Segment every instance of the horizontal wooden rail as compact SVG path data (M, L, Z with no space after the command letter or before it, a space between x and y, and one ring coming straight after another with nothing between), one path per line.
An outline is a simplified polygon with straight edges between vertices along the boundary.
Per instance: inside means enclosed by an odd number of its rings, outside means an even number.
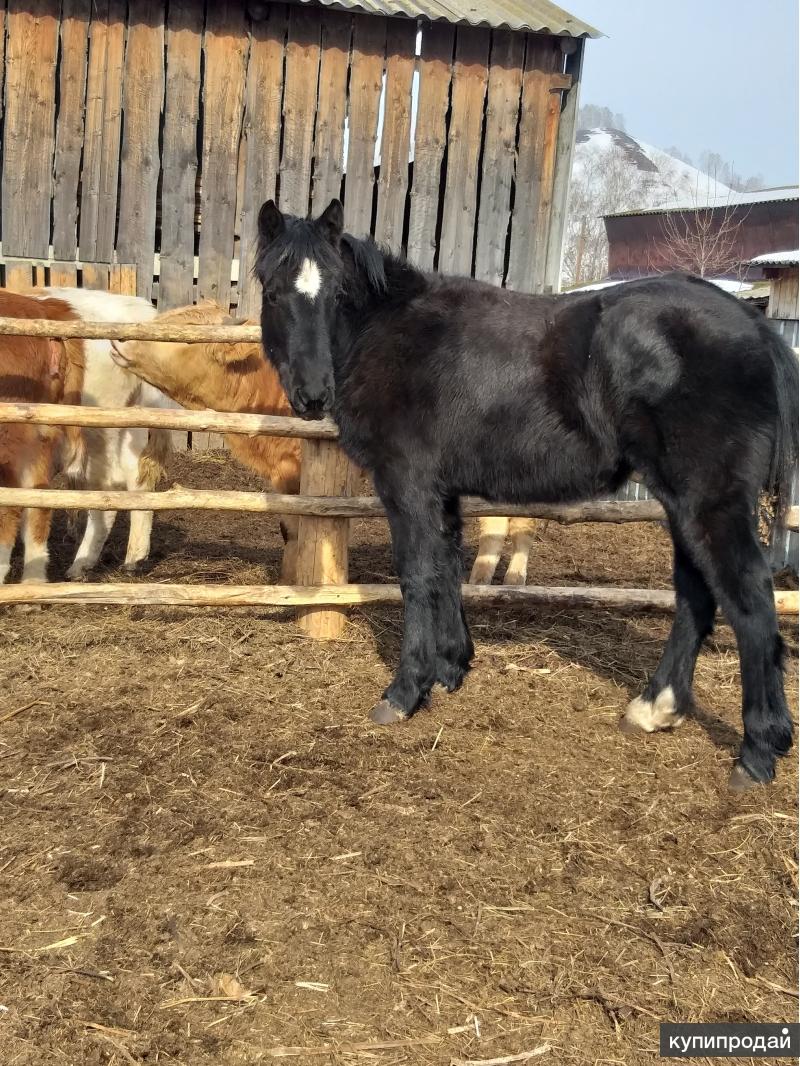
M349 606L380 603L397 604L402 600L399 586L392 584L363 584L329 585L315 587L266 585L259 586L122 583L94 584L55 583L38 585L13 584L0 586L0 606L19 603L42 603L88 605L215 606L219 607L252 606L298 607ZM630 588L598 587L485 586L465 585L461 589L466 603L488 605L501 604L550 605L568 607L591 607L671 611L674 607L674 594L668 591ZM776 607L780 615L798 614L798 591L775 592Z
M222 325L186 324L153 320L147 322L129 323L98 322L78 320L22 319L0 316L0 335L34 336L52 338L70 338L136 340L194 343L228 342L232 343L251 342L261 343L261 331L259 325L229 324Z
M383 518L386 513L379 499L371 496L354 497L304 496L251 491L174 489L157 492L115 490L89 490L0 488L0 506L29 507L71 510L155 511L192 510L234 511L261 514L353 518ZM566 524L599 522L616 524L661 521L666 517L661 505L655 500L629 501L595 501L570 505L543 504L517 505L490 502L475 498L467 498L462 501L462 515L466 518L498 516L536 518ZM786 529L797 530L800 508L791 507L787 515Z
M338 438L338 429L331 419L313 421L290 417L249 413L230 413L208 410L192 411L179 408L164 409L137 407L108 409L58 404L0 403L0 423L21 423L41 425L78 426L105 428L158 428L167 430L210 431L248 435L266 434L271 436L334 440Z

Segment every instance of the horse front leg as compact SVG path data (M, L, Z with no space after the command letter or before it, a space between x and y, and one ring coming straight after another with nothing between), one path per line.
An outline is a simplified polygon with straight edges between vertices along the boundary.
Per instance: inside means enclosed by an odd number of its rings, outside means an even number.
M461 589L463 562L462 539L462 523L459 497L450 497L445 500L443 510L443 536L439 566L440 579L438 591L436 637L436 681L450 693L460 687L469 669L474 650L463 607Z
M451 553L446 551L442 501L432 492L405 492L402 497L380 493L386 510L391 532L394 559L404 602L404 625L400 661L392 681L369 716L378 724L387 724L410 717L427 698L436 679L439 650L437 627L440 602L448 605L449 616L459 592L450 589L456 570L450 566L442 572L441 562Z

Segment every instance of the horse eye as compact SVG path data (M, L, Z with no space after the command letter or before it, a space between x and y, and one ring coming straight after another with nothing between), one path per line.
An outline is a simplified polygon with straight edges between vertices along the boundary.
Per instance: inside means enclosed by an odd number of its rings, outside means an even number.
M271 305L276 305L278 301L278 297L276 291L272 290L265 290L263 295L267 303Z

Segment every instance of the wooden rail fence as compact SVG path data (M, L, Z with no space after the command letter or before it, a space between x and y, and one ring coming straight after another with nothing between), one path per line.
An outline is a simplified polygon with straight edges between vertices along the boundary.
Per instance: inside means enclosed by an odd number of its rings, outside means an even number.
M311 636L329 640L341 634L348 605L401 602L398 585L347 584L347 546L350 518L382 518L384 513L378 498L353 496L354 472L335 443L338 435L335 423L267 415L141 408L105 409L63 405L0 403L0 423L110 427L136 427L286 436L302 439L302 491L297 497L272 493L174 489L158 492L0 488L0 506L122 510L216 510L301 516L296 586L224 586L143 583L0 585L0 606L17 603L134 604L197 606L290 606L297 609L299 625ZM231 342L258 339L257 326L182 326L154 323L124 324L0 319L0 334L72 337ZM484 604L515 603L669 610L675 605L671 591L604 587L598 588L463 586L465 600ZM528 516L566 523L660 521L666 516L657 501L594 501L572 505L517 506L467 498L462 506L465 517L500 515ZM780 614L798 614L798 592L776 592L776 606ZM790 509L787 527L798 529L798 507Z

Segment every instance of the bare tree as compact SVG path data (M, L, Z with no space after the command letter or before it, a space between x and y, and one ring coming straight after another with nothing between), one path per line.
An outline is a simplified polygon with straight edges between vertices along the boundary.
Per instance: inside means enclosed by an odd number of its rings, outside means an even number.
M742 229L744 217L735 205L728 203L722 206L699 206L692 209L666 212L662 217L662 238L655 244L651 258L652 270L657 271L677 269L705 277L742 277L745 268L742 252Z

